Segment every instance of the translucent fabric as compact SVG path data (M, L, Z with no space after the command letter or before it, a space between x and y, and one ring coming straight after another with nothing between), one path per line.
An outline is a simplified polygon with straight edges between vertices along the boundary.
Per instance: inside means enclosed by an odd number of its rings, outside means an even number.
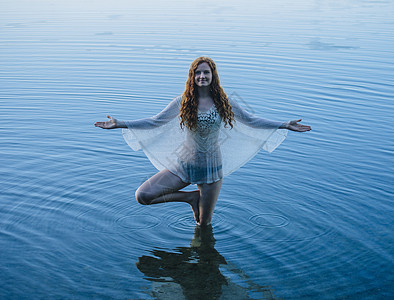
M142 149L154 166L159 170L167 169L181 178L184 182L196 184L215 182L235 171L251 159L261 149L271 152L282 143L287 134L287 130L278 128L284 123L267 120L256 117L243 110L235 100L229 100L233 110L235 122L233 129L229 126L225 127L214 104L207 112L198 111L197 129L193 130L185 128L181 129L179 115L182 96L178 96L170 102L168 106L156 116L149 118L125 122L127 129L123 129L123 137L130 147L135 151Z

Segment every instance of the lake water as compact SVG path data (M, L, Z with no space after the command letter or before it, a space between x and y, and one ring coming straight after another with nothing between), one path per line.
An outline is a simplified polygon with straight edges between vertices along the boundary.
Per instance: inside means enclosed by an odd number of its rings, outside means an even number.
M3 121L0 126L0 205L0 298L112 299L387 299L394 296L393 225L394 139L393 134L394 96L394 1L376 0L182 1L51 1L3 0L0 4L0 108ZM108 114L126 120L152 116L183 91L190 63L200 55L210 56L217 64L224 90L255 114L268 119L284 121L300 117L314 129L306 134L290 132L284 143L271 154L261 152L242 168L225 178L210 228L195 227L190 208L184 204L139 205L133 196L137 187L156 171L142 151L133 152L123 140L120 130L107 131L92 126Z

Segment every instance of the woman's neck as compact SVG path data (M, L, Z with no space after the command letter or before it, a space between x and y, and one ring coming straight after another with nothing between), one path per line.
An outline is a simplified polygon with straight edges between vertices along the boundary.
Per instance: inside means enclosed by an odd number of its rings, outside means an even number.
M211 97L210 91L209 87L199 87L197 91L198 93L198 98L200 99L204 98L208 98Z

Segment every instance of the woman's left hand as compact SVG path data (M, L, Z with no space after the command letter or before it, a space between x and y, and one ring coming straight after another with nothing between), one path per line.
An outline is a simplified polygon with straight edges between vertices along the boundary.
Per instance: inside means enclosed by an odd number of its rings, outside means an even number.
M97 122L93 125L104 129L113 129L118 128L120 127L118 123L119 123L118 120L108 115L107 114L107 118L111 120L104 122Z
M297 123L302 121L302 119L298 119L298 120L289 121L286 128L289 130L299 132L303 132L310 131L311 129L311 127L307 125L299 124Z

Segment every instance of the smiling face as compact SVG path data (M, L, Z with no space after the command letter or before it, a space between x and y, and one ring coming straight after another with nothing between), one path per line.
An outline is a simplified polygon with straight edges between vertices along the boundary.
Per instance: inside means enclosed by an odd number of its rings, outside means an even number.
M195 74L194 78L195 84L199 87L206 87L210 85L212 81L212 73L211 69L208 64L209 63L204 62L200 64L199 64L196 70L195 69Z

